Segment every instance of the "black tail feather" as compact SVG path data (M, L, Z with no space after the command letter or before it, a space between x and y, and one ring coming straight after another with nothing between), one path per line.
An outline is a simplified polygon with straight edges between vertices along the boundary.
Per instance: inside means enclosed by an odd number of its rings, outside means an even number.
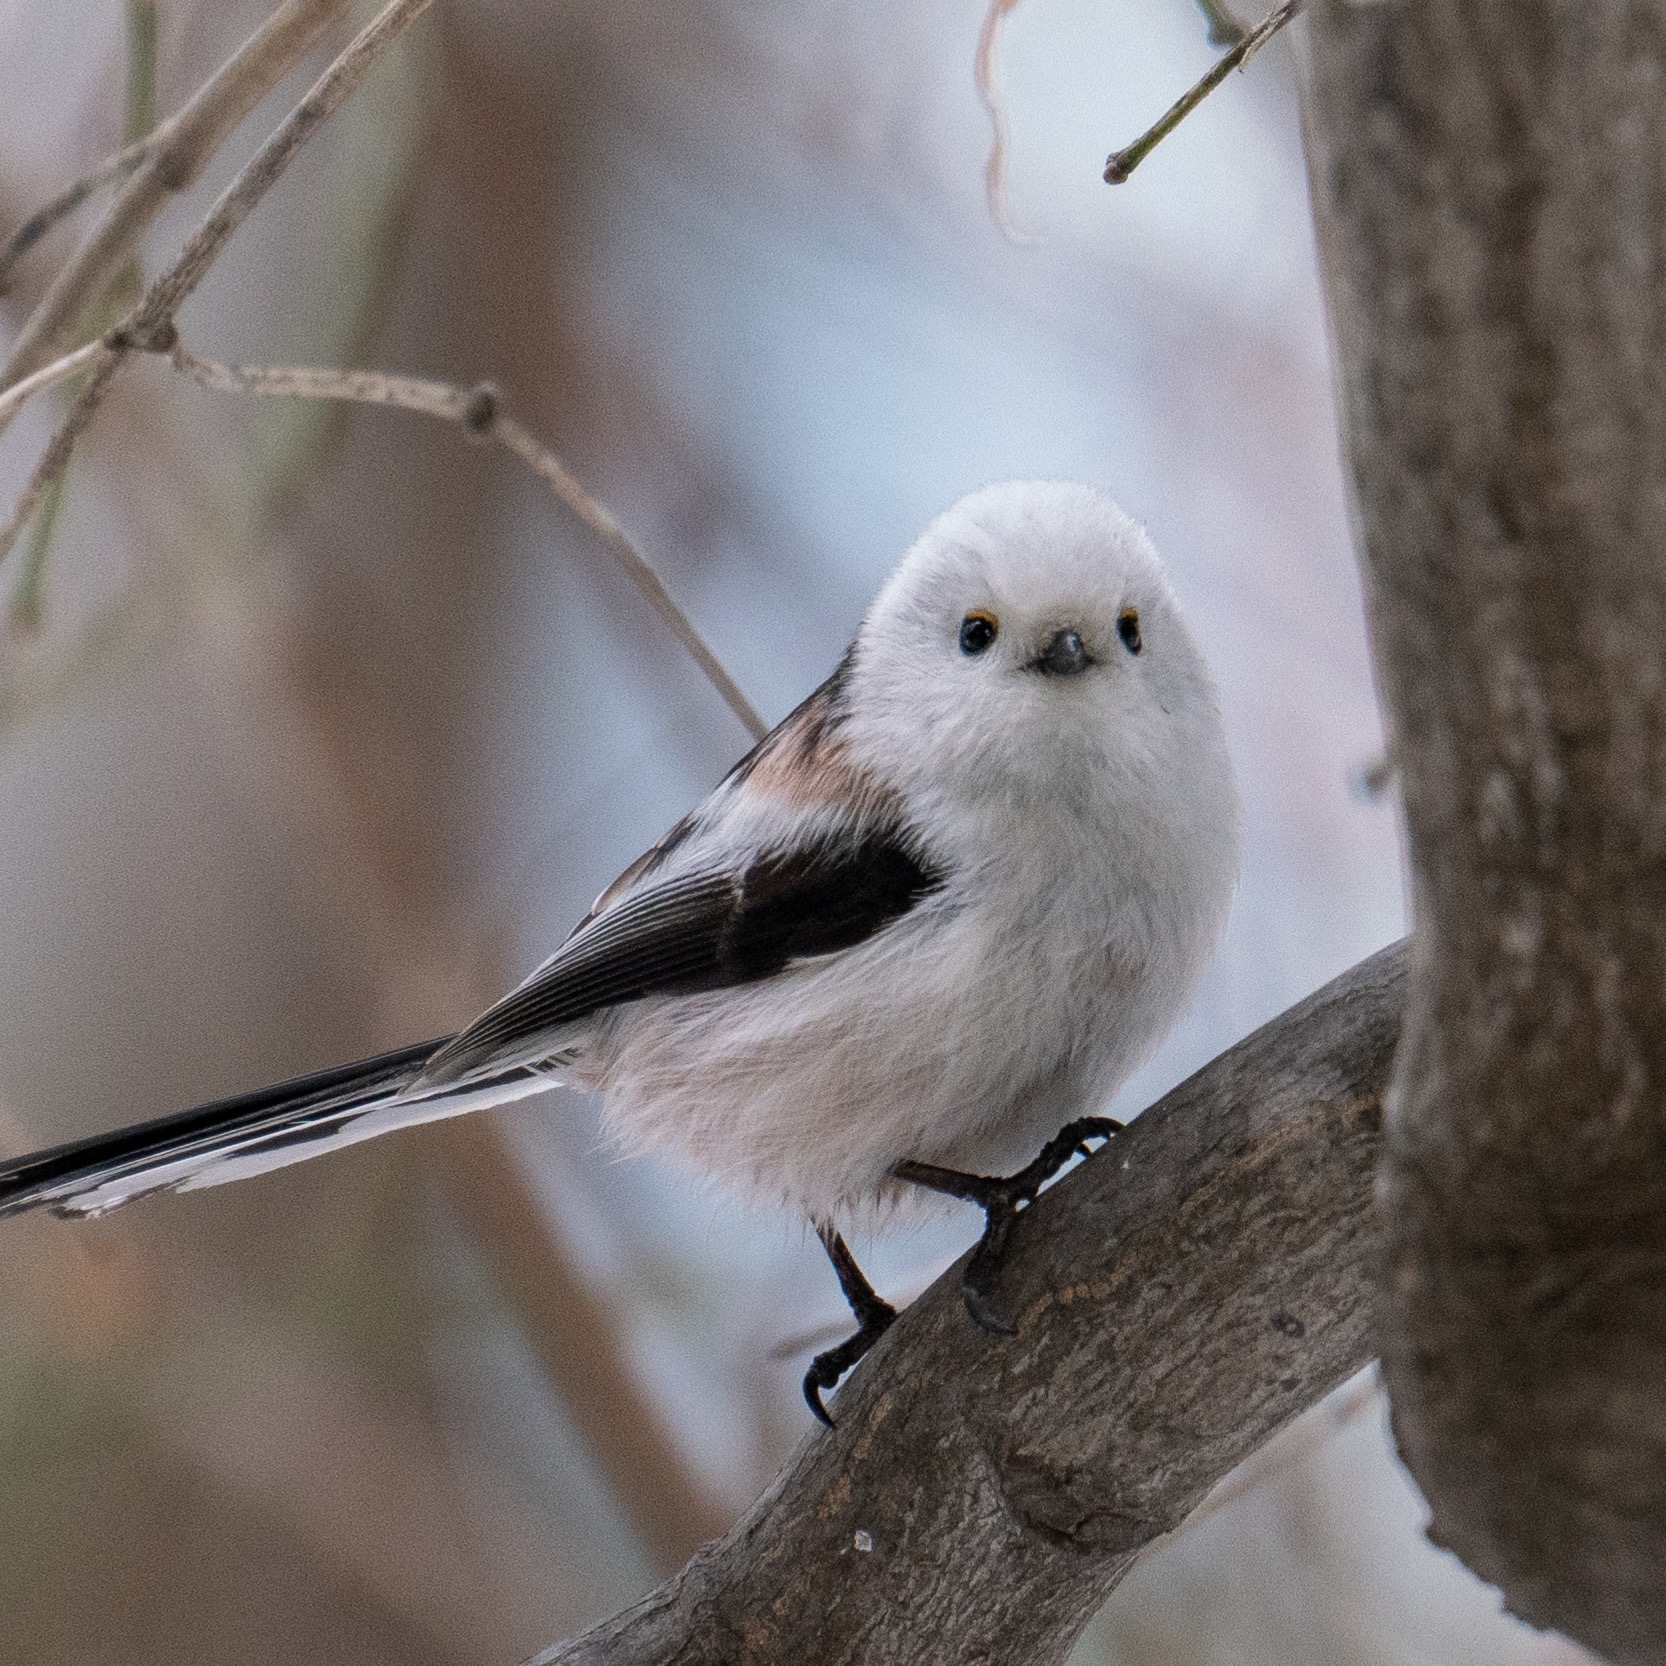
M68 1197L105 1182L235 1143L245 1149L273 1147L329 1132L335 1122L319 1115L338 1107L393 1093L414 1079L423 1063L450 1038L442 1037L185 1110L173 1115L35 1153L0 1167L0 1218L44 1205L66 1215L80 1212L66 1206Z

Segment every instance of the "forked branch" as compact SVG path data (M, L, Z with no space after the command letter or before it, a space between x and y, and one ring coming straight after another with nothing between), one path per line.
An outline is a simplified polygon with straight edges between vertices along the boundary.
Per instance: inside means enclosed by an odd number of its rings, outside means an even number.
M190 186L232 131L347 9L348 0L285 0L196 94L148 138L109 159L30 218L9 243L0 271L3 275L30 244L101 185L126 175L126 183L76 255L62 270L19 331L0 376L4 388L35 371L66 346L72 332L135 249L139 238L172 196Z
M379 372L291 366L230 366L196 358L175 339L168 353L173 364L201 386L212 391L272 397L318 398L401 409L456 424L477 440L501 446L530 467L574 514L593 530L752 737L760 739L768 727L647 560L640 554L609 510L581 485L561 459L507 411L501 391L488 381L469 387Z
M0 530L0 563L6 558L69 459L76 441L101 405L116 374L135 350L172 339L173 319L240 226L285 171L299 150L362 82L400 34L426 10L433 0L390 0L342 52L257 151L215 203L174 262L153 282L128 320L99 344L89 375Z

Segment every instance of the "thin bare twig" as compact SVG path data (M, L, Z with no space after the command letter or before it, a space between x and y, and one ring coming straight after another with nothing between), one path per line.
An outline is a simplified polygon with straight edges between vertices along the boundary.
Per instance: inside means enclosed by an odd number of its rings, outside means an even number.
M6 614L14 633L29 635L40 629L48 560L69 488L70 470L66 467L54 476L35 511L20 566L13 583ZM157 0L126 0L127 76L124 139L130 148L149 140L157 124ZM136 251L117 273L78 328L83 335L101 336L136 300L142 288L142 268Z
M137 241L172 195L191 186L227 137L331 25L345 13L349 0L286 0L178 112L161 124L132 167L130 179L73 259L60 272L17 335L0 376L0 386L7 386L38 368L62 348L79 321L129 257ZM89 177L113 168L129 153L123 152Z
M319 398L392 407L463 425L479 437L488 437L495 422L510 420L501 411L498 394L488 383L469 388L442 382L381 372L293 366L229 365L199 358L176 341L167 353L173 365L208 391L275 397Z
M1302 8L1303 0L1286 0L1218 60L1216 64L1150 128L1130 145L1111 154L1107 161L1103 176L1106 183L1117 184L1125 182L1153 148L1187 117L1233 70L1243 67L1261 46L1296 16Z
M271 397L312 398L397 408L459 425L475 438L500 444L536 472L575 515L594 531L754 740L767 733L767 724L609 510L580 484L560 458L504 409L502 393L489 382L470 387L386 373L297 366L233 366L200 359L165 332L155 341L177 368L206 390ZM107 382L122 358L141 343L138 321L149 307L148 298L131 324L56 361L0 394L0 422L34 394L94 366L93 382ZM0 535L0 560L7 554L50 489L97 403L82 396L43 454Z
M199 359L175 341L169 355L177 368L207 390L270 397L318 398L397 408L456 424L476 439L496 443L517 456L552 488L561 501L602 539L613 556L752 737L760 739L768 727L646 559L637 550L612 514L579 483L559 457L505 410L501 392L489 382L470 387L377 372L290 366L232 366Z
M160 136L153 134L130 145L104 160L29 216L0 250L0 296L8 291L12 274L21 258L53 228L96 192L133 172L158 146Z
M124 356L102 341L91 345L98 350L87 360L91 367L89 379L48 443L0 531L0 563L7 557L49 492L53 483L68 463L76 441L95 415Z
M0 426L8 423L17 410L36 394L72 378L111 350L102 340L95 340L45 365L36 371L0 391Z
M396 39L432 4L432 0L388 0L375 18L353 39L239 173L186 244L177 261L151 287L136 312L131 327L139 343L171 321L244 220L285 171L301 147L357 88Z
M636 550L611 513L577 483L559 460L513 418L503 418L495 437L536 471L605 542L616 559L754 740L761 739L769 728L686 615L669 594L656 572Z
M179 257L149 288L128 321L103 339L106 351L48 445L0 533L0 562L4 562L59 471L66 465L75 442L101 404L117 371L135 349L165 350L173 344L173 316L203 278L228 241L320 125L354 92L395 39L431 5L433 0L389 0L374 19L353 39L241 170L187 242Z

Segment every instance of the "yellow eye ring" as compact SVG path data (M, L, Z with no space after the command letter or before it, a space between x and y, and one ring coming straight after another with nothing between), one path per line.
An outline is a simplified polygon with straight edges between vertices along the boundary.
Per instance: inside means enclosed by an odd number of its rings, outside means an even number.
M981 655L996 639L999 629L998 619L993 614L983 610L972 610L964 617L959 630L958 645L962 653L969 656Z

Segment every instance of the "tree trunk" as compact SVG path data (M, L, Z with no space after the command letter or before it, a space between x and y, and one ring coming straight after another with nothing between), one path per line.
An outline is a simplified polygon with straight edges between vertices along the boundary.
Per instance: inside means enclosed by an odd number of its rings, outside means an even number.
M1377 668L1405 798L1418 929L1380 1193L1386 1249L1379 1333L1398 1443L1433 1507L1432 1535L1502 1589L1515 1612L1629 1663L1666 1660L1666 706L1666 5L1644 0L1312 0L1307 112L1313 188L1333 317Z

